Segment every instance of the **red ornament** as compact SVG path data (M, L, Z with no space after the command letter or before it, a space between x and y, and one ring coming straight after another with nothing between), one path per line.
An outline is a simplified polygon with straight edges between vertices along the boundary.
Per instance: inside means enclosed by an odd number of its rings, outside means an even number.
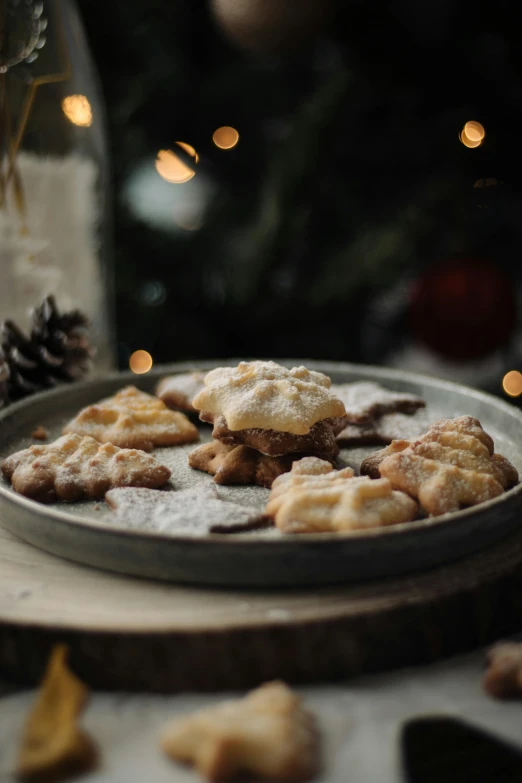
M459 260L446 261L427 270L413 285L410 295L410 316L412 329L415 337L441 356L455 360L471 360L485 357L507 343L515 327L517 319L517 308L514 290L514 284L504 272L491 263L479 260Z

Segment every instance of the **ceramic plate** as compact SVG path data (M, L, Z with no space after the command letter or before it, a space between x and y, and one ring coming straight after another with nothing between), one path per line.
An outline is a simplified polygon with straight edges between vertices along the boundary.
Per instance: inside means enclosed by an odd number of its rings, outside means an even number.
M88 503L43 505L19 496L2 477L0 481L0 523L20 538L51 553L92 566L133 575L198 584L276 586L308 585L368 580L429 568L471 553L492 544L522 524L522 484L491 501L460 512L379 529L347 534L282 535L276 530L190 538L143 529L133 530L115 526L114 516L105 503ZM391 389L418 394L427 401L427 420L468 414L477 417L495 440L496 450L508 457L522 474L522 415L516 408L492 396L440 380L383 368L303 360L283 362L291 366L301 363L326 373L337 383L373 379ZM176 364L157 368L145 376L122 373L36 395L7 408L0 415L0 459L32 444L31 431L40 424L49 431L51 440L60 435L62 425L82 407L111 394L130 382L149 392L164 374L190 370L194 365ZM186 456L196 445L156 450L153 455L172 469L172 483L175 489L213 482L209 475L189 469ZM264 506L269 491L258 487L217 487L221 497L247 505ZM342 457L355 468L374 447L343 450ZM222 364L238 364L234 360L197 363L204 370ZM210 440L210 428L201 425L202 440Z

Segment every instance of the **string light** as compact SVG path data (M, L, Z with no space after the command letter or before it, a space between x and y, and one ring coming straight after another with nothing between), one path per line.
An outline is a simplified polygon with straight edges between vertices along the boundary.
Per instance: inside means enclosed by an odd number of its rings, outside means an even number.
M516 397L522 395L522 373L518 371L514 370L507 373L503 378L502 385L505 392L512 397Z
M196 172L178 155L172 150L159 150L155 164L156 169L162 178L171 183L182 184L189 181L194 177ZM184 142L176 142L177 145L192 158L196 165L199 161L199 156L192 146Z
M80 127L91 127L93 118L91 105L88 99L83 95L75 94L63 98L61 105L65 116L74 124Z
M131 356L129 360L129 368L136 374L144 374L150 371L153 365L153 360L150 354L144 350L136 350Z
M239 134L237 130L230 126L224 126L215 130L212 138L215 145L221 149L228 150L236 146L239 140Z

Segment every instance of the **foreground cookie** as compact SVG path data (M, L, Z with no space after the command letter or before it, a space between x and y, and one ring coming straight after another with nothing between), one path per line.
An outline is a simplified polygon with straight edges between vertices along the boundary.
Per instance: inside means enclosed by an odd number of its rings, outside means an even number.
M483 688L492 696L499 699L504 699L522 696L522 644L513 642L500 642L492 647L487 654L487 670L483 680Z
M380 527L410 521L415 518L418 510L417 503L405 494L393 490L390 482L386 479L372 480L367 477L354 478L350 467L335 472L330 465L315 458L308 458L294 463L291 472L275 480L266 509L267 516L273 518L277 527L284 533L304 533L350 531L375 527Z
M211 486L185 490L160 492L156 490L128 488L111 489L105 496L105 500L115 513L116 520L124 526L133 529L149 530L194 537L202 536L212 533L235 533L266 526L268 519L255 509L220 499L215 488Z
M205 387L193 400L194 407L198 410L225 417L229 429L234 431L255 428L306 436L314 424L321 420L343 416L345 412L344 405L330 390L331 381L326 375L300 367L289 369L270 361L240 362L237 367L216 368L205 376Z
M110 488L125 486L144 487L154 489L165 485L171 474L168 468L160 464L151 455L132 449L121 449L109 443L103 445L91 437L69 434L48 445L35 445L9 456L1 465L2 472L11 482L14 489L21 494L43 503L59 501L73 502L85 499L101 499Z
M63 780L86 773L95 767L98 759L98 751L91 738L81 727L80 718L89 695L86 687L69 668L67 663L68 648L60 644L53 648L38 694L37 699L26 721L16 767L16 776L17 780L49 782Z
M252 484L264 487L271 487L274 479L290 470L294 460L300 456L292 455L287 455L280 457L270 457L246 446L229 446L217 441L202 445L189 454L189 467L206 472L214 476L214 480L217 484L228 485L247 485Z
M189 413L195 413L196 409L192 406L192 401L197 394L204 389L204 383L205 373L196 370L188 373L181 373L166 377L160 380L156 388L156 394L170 409L183 411Z
M391 391L374 382L355 382L343 384L333 384L330 389L344 404L346 411L345 415L346 423L357 424L363 424L375 421L375 419L389 413L396 413L411 414L421 408L425 407L425 401L416 395Z
M379 475L390 480L394 488L401 490L418 499L424 510L431 516L456 511L465 506L472 506L498 496L518 482L518 473L505 457L494 453L494 445L491 438L483 429L477 419L469 416L462 416L454 419L442 419L431 426L427 433L414 442L395 441L387 448L373 455L362 463L361 472L372 476Z
M191 716L174 721L164 732L161 741L162 748L174 760L194 765L209 781L229 781L240 775L253 775L265 780L297 782L310 780L316 773L318 767L319 745L318 734L313 716L302 707L300 698L282 682L271 682L253 691L243 698L198 711Z
M101 442L109 442L124 448L135 448L145 451L151 451L154 447L178 445L198 440L199 434L197 427L189 421L184 414L169 410L161 400L130 385L121 390L116 394L84 409L71 421L65 426L63 432L90 436Z

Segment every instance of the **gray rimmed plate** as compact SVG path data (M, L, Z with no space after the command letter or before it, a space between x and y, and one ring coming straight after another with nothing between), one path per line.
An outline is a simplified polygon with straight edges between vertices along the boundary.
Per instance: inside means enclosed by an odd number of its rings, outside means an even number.
M221 585L292 586L367 580L429 568L477 551L508 535L522 523L522 484L491 501L460 512L379 529L347 534L282 535L276 530L190 538L143 529L116 527L113 514L103 502L45 506L19 496L2 477L0 481L0 523L20 538L51 553L92 566L128 574L180 582ZM466 414L476 416L495 440L496 450L508 457L522 474L522 415L517 409L492 396L462 386L419 375L389 369L349 364L297 360L281 362L292 366L299 363L326 373L337 383L372 379L391 389L418 394L427 401L427 420ZM143 377L124 372L47 392L12 405L0 414L0 459L32 443L31 432L40 424L50 431L50 440L59 436L62 425L82 407L111 394L130 382L150 392L162 375L190 370L194 365L181 363L158 367ZM210 476L188 468L187 454L196 446L156 450L153 455L172 469L175 490L213 481ZM263 507L269 491L256 487L218 487L220 496L243 504ZM348 463L356 467L375 447L344 450L342 455ZM197 362L203 370L219 365L235 365L237 360ZM210 429L202 427L202 439L210 439Z

